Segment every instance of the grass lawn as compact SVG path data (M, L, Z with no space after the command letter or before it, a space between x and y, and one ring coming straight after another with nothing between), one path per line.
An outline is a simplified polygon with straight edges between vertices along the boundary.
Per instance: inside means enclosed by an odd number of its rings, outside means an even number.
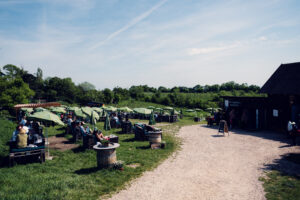
M185 125L196 124L191 118L185 118L177 123L160 126L163 130L163 140L167 143L165 149L161 149L153 150L148 148L149 142L134 141L134 134L119 134L120 129L115 129L108 131L104 131L105 135L115 134L119 136L119 140L120 146L117 150L117 159L125 162L125 167L123 171L110 169L97 170L96 153L94 150L83 150L81 146L76 149L70 150L63 152L56 150L50 150L50 154L54 157L53 160L48 160L43 164L36 163L20 164L10 168L4 165L5 158L8 154L8 147L6 143L10 138L16 125L6 120L1 120L0 137L0 199L10 199L14 200L21 199L83 199L98 199L99 196L108 195L113 192L122 189L127 182L141 175L144 171L151 170L178 148L180 142L173 134L178 131L180 127ZM63 130L59 127L52 128L48 128L48 135L62 134ZM103 121L96 125L99 129L103 130ZM130 167L129 164L136 164L139 166L135 168ZM148 123L148 121L138 120L143 122ZM133 123L137 120L132 120Z
M282 174L278 171L272 170L274 171L268 172L266 177L261 179L264 183L263 185L265 189L266 194L266 198L269 200L296 200L300 199L300 179L292 176L284 175Z
M298 153L291 153L285 155L280 159L282 160L276 161L273 165L272 163L273 167L274 168L279 170L274 170L267 172L265 177L261 177L260 180L264 182L263 184L266 194L266 198L269 200L296 200L300 199L300 179L298 170L291 173L290 171L288 176L284 169L288 167L290 165L288 164L293 164L300 165L300 154Z

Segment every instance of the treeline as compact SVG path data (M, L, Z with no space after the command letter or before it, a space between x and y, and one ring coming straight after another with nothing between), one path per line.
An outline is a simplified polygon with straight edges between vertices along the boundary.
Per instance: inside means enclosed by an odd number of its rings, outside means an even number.
M43 78L43 72L39 67L36 73L32 74L22 68L10 64L3 66L0 70L0 105L5 109L10 109L16 104L22 103L35 102L40 99L48 101L62 101L71 104L79 104L83 105L89 102L101 102L107 104L115 103L116 104L122 101L130 99L157 103L173 106L195 108L202 108L216 106L221 102L220 95L250 96L256 96L260 88L254 85L239 84L232 81L218 85L219 84L202 86L200 85L191 88L185 87L179 87L167 88L162 86L158 88L150 87L146 85L133 86L128 89L119 87L116 87L112 90L107 88L103 90L97 90L95 86L88 82L84 82L76 85L71 78L63 78L55 77Z

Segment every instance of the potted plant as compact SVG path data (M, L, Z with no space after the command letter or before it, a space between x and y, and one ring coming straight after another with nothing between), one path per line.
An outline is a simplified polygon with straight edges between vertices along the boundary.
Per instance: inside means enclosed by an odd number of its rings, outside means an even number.
M102 139L101 142L102 146L107 147L108 147L110 142L109 141L108 139Z

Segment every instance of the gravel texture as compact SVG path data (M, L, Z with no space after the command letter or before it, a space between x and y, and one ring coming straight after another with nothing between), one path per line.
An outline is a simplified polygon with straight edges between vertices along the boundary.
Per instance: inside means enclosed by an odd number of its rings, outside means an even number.
M217 129L211 128L204 126L196 125L181 128L177 136L183 139L182 149L170 157L155 169L151 171L146 172L139 178L130 183L127 188L112 196L110 200L131 200L135 199L142 200L191 199L216 200L258 200L265 199L262 184L258 179L263 175L263 170L276 159L280 158L280 155L291 152L300 152L299 146L288 146L289 142L284 135L278 133L266 132L252 132L242 131L230 132L230 135L219 134Z

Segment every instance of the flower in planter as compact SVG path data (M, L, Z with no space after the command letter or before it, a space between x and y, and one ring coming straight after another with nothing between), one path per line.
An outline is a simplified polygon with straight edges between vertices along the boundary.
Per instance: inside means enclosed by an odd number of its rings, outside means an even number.
M103 146L108 146L109 144L109 140L107 139L103 139L100 141Z

